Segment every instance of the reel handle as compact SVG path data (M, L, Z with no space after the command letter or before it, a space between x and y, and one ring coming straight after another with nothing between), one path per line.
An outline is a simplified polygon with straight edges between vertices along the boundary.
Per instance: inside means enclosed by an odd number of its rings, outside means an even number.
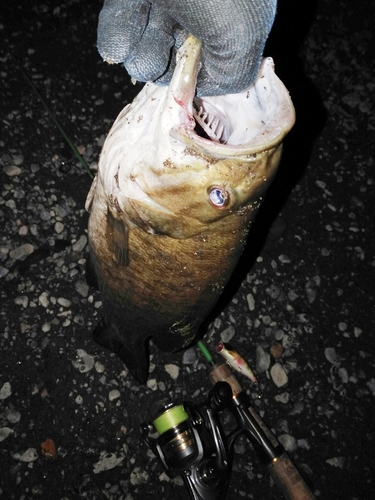
M266 469L273 479L286 500L317 500L287 454L277 439L255 410L251 405L246 394L233 373L227 365L225 363L214 365L209 373L209 377L212 383L222 382L226 382L231 386L233 397L232 409L235 416L245 412L242 429L250 434L250 436L255 435L256 445L253 447L259 452L259 441L256 436L262 437L261 442L269 442L274 449L276 454L266 465ZM243 407L246 400L247 404ZM271 449L266 452L272 452Z

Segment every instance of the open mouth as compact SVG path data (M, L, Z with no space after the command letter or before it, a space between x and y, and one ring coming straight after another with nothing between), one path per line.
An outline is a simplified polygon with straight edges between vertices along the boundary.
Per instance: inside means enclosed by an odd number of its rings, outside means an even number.
M213 141L223 144L226 144L231 134L231 128L225 117L220 111L201 99L196 97L193 102L193 115L196 122L195 132L199 135L205 137Z

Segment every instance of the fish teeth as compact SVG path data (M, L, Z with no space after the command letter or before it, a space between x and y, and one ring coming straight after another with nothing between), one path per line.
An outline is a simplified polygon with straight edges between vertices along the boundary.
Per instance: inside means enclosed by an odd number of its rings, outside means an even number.
M199 124L210 139L216 142L226 142L223 140L224 126L216 116L205 111L201 105L198 110L194 110L194 118Z

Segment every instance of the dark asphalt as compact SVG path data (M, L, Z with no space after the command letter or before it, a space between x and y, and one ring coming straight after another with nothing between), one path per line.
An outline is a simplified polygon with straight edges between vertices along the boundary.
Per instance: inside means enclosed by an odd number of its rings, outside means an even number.
M36 2L4 0L0 15L0 228L0 498L5 499L92 500L103 499L124 500L189 498L179 477L168 477L141 439L139 421L150 419L150 405L161 398L172 402L203 401L211 387L206 374L207 363L197 350L167 355L151 346L151 371L148 386L137 385L119 359L95 344L90 335L100 316L100 295L85 284L88 218L83 205L91 182L22 74L23 67L91 168L95 167L103 140L117 114L137 93L142 85L132 86L124 68L103 64L95 48L96 24L102 1L85 2L78 0ZM284 444L319 500L371 500L375 497L374 474L374 409L375 405L374 320L375 251L374 242L374 101L375 89L373 20L375 12L373 3L321 0L306 2L280 0L278 17L267 47L267 55L274 57L277 73L290 91L297 111L297 124L286 140L282 165L249 237L249 243L220 306L212 316L205 339L212 352L220 340L229 340L257 372L263 397L254 403L261 415ZM238 439L227 500L281 498L246 439ZM280 362L288 376L288 383L278 389L267 371L260 372L255 350L268 353L275 344L282 345ZM53 459L42 445L50 438L57 448ZM254 398L254 387L241 377L240 382ZM172 365L176 376L173 380L165 366Z

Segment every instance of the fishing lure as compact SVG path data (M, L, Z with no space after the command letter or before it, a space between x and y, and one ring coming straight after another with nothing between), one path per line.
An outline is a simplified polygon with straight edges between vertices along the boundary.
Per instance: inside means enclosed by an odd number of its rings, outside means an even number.
M242 356L236 351L228 344L224 344L224 342L220 341L217 348L217 351L226 361L234 370L242 374L251 380L253 383L258 384L258 381L254 373L249 366Z

